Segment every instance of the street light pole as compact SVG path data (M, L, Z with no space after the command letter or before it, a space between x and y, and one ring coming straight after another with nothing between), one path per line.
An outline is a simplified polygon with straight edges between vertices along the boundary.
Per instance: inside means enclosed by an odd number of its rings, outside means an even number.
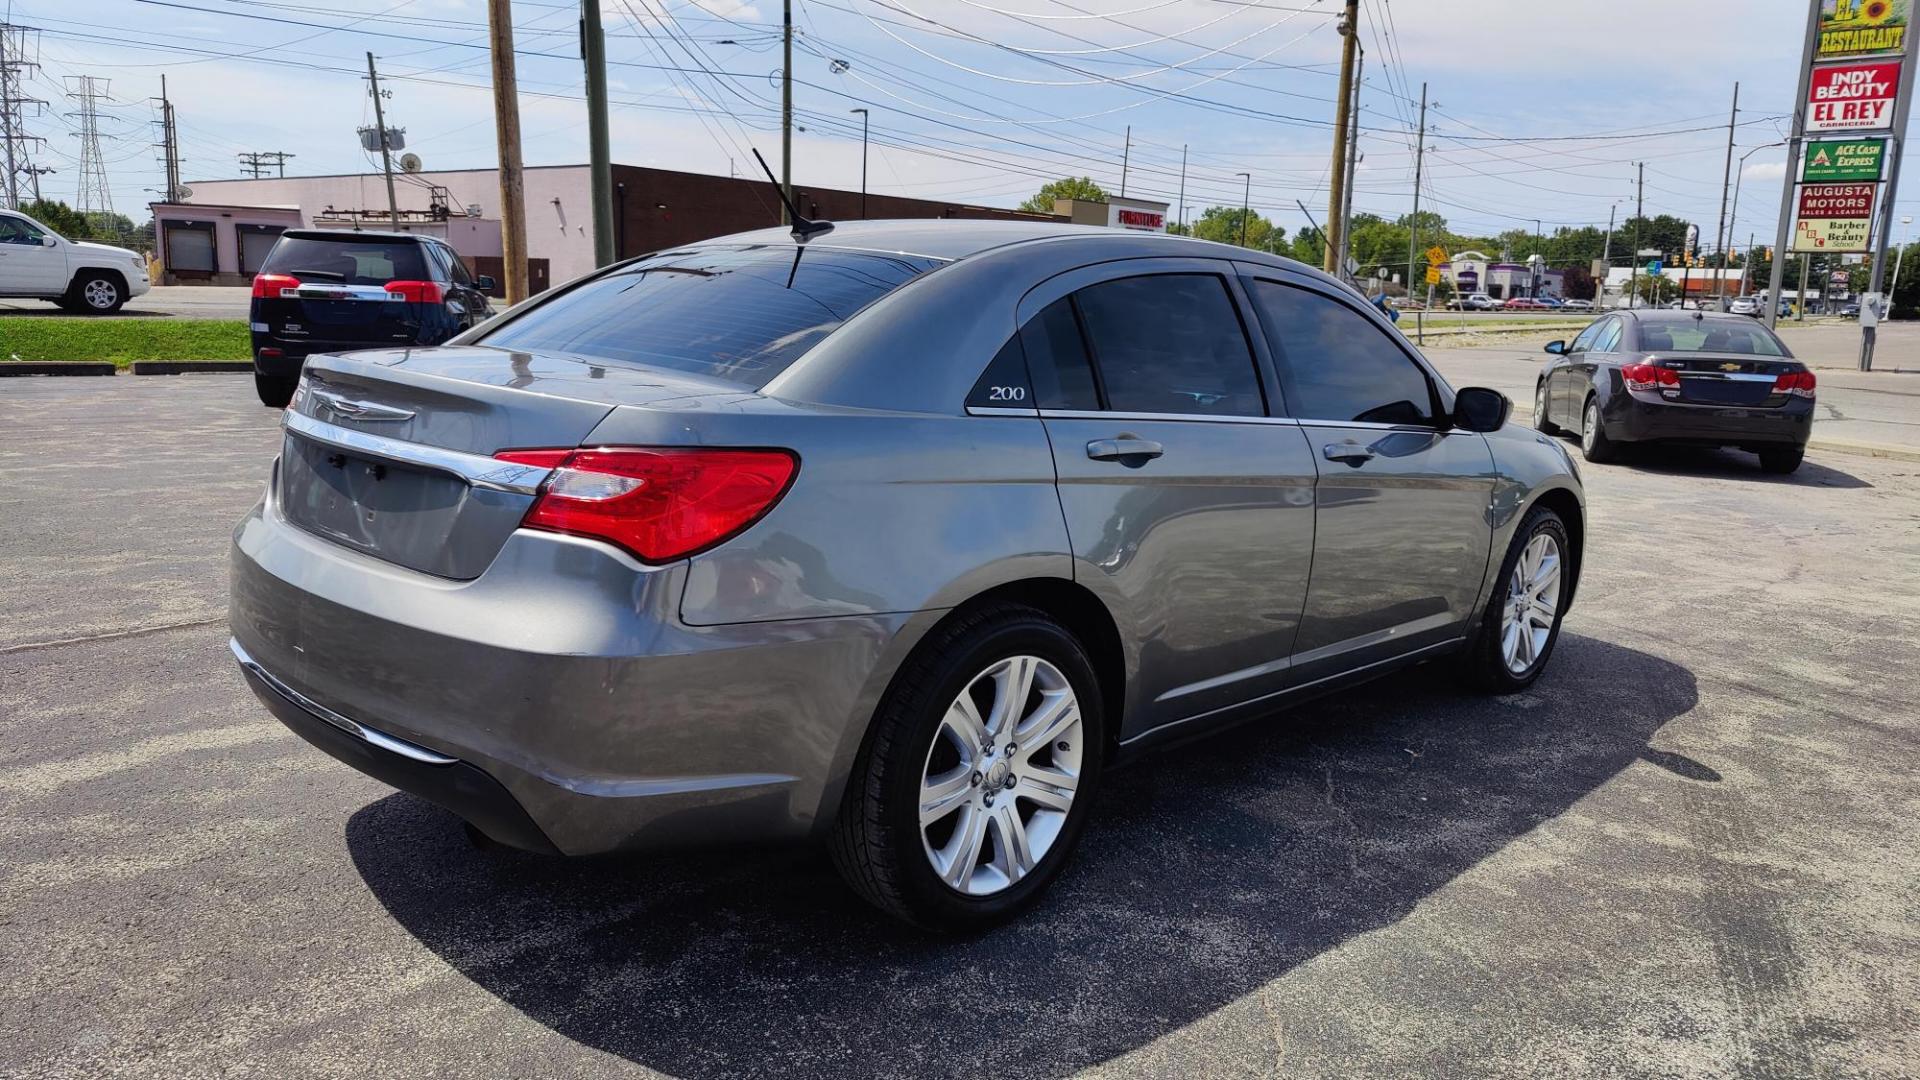
M1240 246L1245 247L1248 233L1248 223L1250 215L1250 172L1241 172L1234 175L1246 178L1243 194L1243 209L1241 223Z
M1179 215L1180 224L1184 230L1186 224L1184 198L1184 192L1188 151L1187 145L1183 143L1182 154L1182 160L1179 189L1179 196L1177 204L1183 207Z
M1541 219L1534 219L1536 226L1536 249L1534 254L1532 275L1530 283L1532 296L1537 300L1544 273L1544 244L1542 236L1542 226Z
M1726 232L1729 242L1736 235L1737 213L1741 187L1743 183L1745 163L1750 156L1760 150L1781 145L1781 141L1751 148L1740 156L1738 166L1733 175L1733 184L1732 207L1727 217ZM1746 296L1746 268L1751 262L1752 246L1750 242L1742 272L1739 296ZM1726 268L1727 260L1723 258L1722 269Z
M1907 244L1906 236L1910 233L1906 226L1910 226L1913 220L1912 216L1902 216L1901 221L1902 227L1902 238L1897 249L1895 265L1892 278L1888 284L1886 292L1888 317L1891 318L1892 310L1892 299L1899 283L1905 248Z
M784 197L782 208L783 222L786 215L786 207L792 204L792 131L793 127L792 92L792 0L783 0L782 126L782 165L781 186Z
M1418 248L1419 205L1424 146L1424 119L1427 108L1428 85L1423 81L1417 139L1412 212L1409 218L1410 233L1408 254L1406 286L1409 300L1414 294L1414 270Z
M860 114L862 118L862 157L861 180L861 217L864 221L868 216L867 196L868 174L867 166L868 155L869 111L865 107L851 109L849 114Z

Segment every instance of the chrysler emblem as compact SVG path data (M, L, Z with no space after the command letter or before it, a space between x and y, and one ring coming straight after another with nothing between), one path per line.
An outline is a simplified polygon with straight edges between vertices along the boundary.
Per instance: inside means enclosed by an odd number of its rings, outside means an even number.
M402 421L410 419L415 415L414 411L371 402L348 399L336 394L323 391L313 391L311 395L317 402L317 407L326 409L338 417L365 422L381 422Z

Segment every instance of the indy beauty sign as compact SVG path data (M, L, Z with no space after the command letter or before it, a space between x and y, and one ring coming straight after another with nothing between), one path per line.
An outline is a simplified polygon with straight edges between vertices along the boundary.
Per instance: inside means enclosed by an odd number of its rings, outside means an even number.
M1899 61L1841 63L1815 66L1812 71L1805 125L1807 131L1877 130L1891 128L1901 65Z

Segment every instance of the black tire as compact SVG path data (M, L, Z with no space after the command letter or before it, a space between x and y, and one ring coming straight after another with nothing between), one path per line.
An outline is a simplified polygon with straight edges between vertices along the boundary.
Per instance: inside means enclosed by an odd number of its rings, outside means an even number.
M1555 647L1574 582L1573 571L1580 558L1568 539L1565 525L1557 513L1546 507L1536 507L1520 522L1503 560L1486 608L1482 612L1479 630L1468 647L1463 674L1469 686L1497 695L1516 693L1531 685L1545 669ZM1561 552L1560 581L1557 608L1544 646L1524 671L1516 672L1507 665L1503 650L1503 612L1511 600L1510 583L1515 567L1530 542L1543 532L1551 535Z
M1759 463L1762 470L1767 473L1784 475L1794 473L1803 462L1805 450L1802 446L1758 450Z
M1561 433L1561 429L1548 418L1547 399L1547 390L1546 385L1543 381L1536 390L1534 409L1534 426L1537 431L1555 437Z
M265 374L256 370L253 375L258 395L263 405L283 409L289 404L297 386L298 376L282 376Z
M1597 396L1589 396L1582 412L1581 444L1584 460L1595 463L1606 463L1619 459L1619 446L1608 438L1600 418Z
M840 874L857 893L883 911L922 928L942 933L977 929L1009 917L1033 902L1062 871L1079 839L1098 780L1105 748L1105 714L1097 679L1081 643L1043 611L1015 603L994 603L967 613L936 629L897 673L878 710L850 779L834 828L830 849ZM941 881L927 857L918 815L922 775L946 710L968 685L999 660L1022 655L1044 658L1063 674L1081 706L1080 776L1066 818L1051 846L1025 876L987 897L963 894Z
M62 306L81 314L106 315L116 312L127 302L128 294L124 281L115 275L101 272L82 272L72 283Z

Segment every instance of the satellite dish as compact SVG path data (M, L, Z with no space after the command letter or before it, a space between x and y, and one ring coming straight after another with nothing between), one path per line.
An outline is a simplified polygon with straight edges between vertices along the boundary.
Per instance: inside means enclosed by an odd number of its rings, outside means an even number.
M409 152L402 155L399 160L402 171L408 173L419 173L423 167L422 159L415 153Z
M184 201L190 199L193 194L193 190L187 185L181 184L176 187L175 192L178 201Z

